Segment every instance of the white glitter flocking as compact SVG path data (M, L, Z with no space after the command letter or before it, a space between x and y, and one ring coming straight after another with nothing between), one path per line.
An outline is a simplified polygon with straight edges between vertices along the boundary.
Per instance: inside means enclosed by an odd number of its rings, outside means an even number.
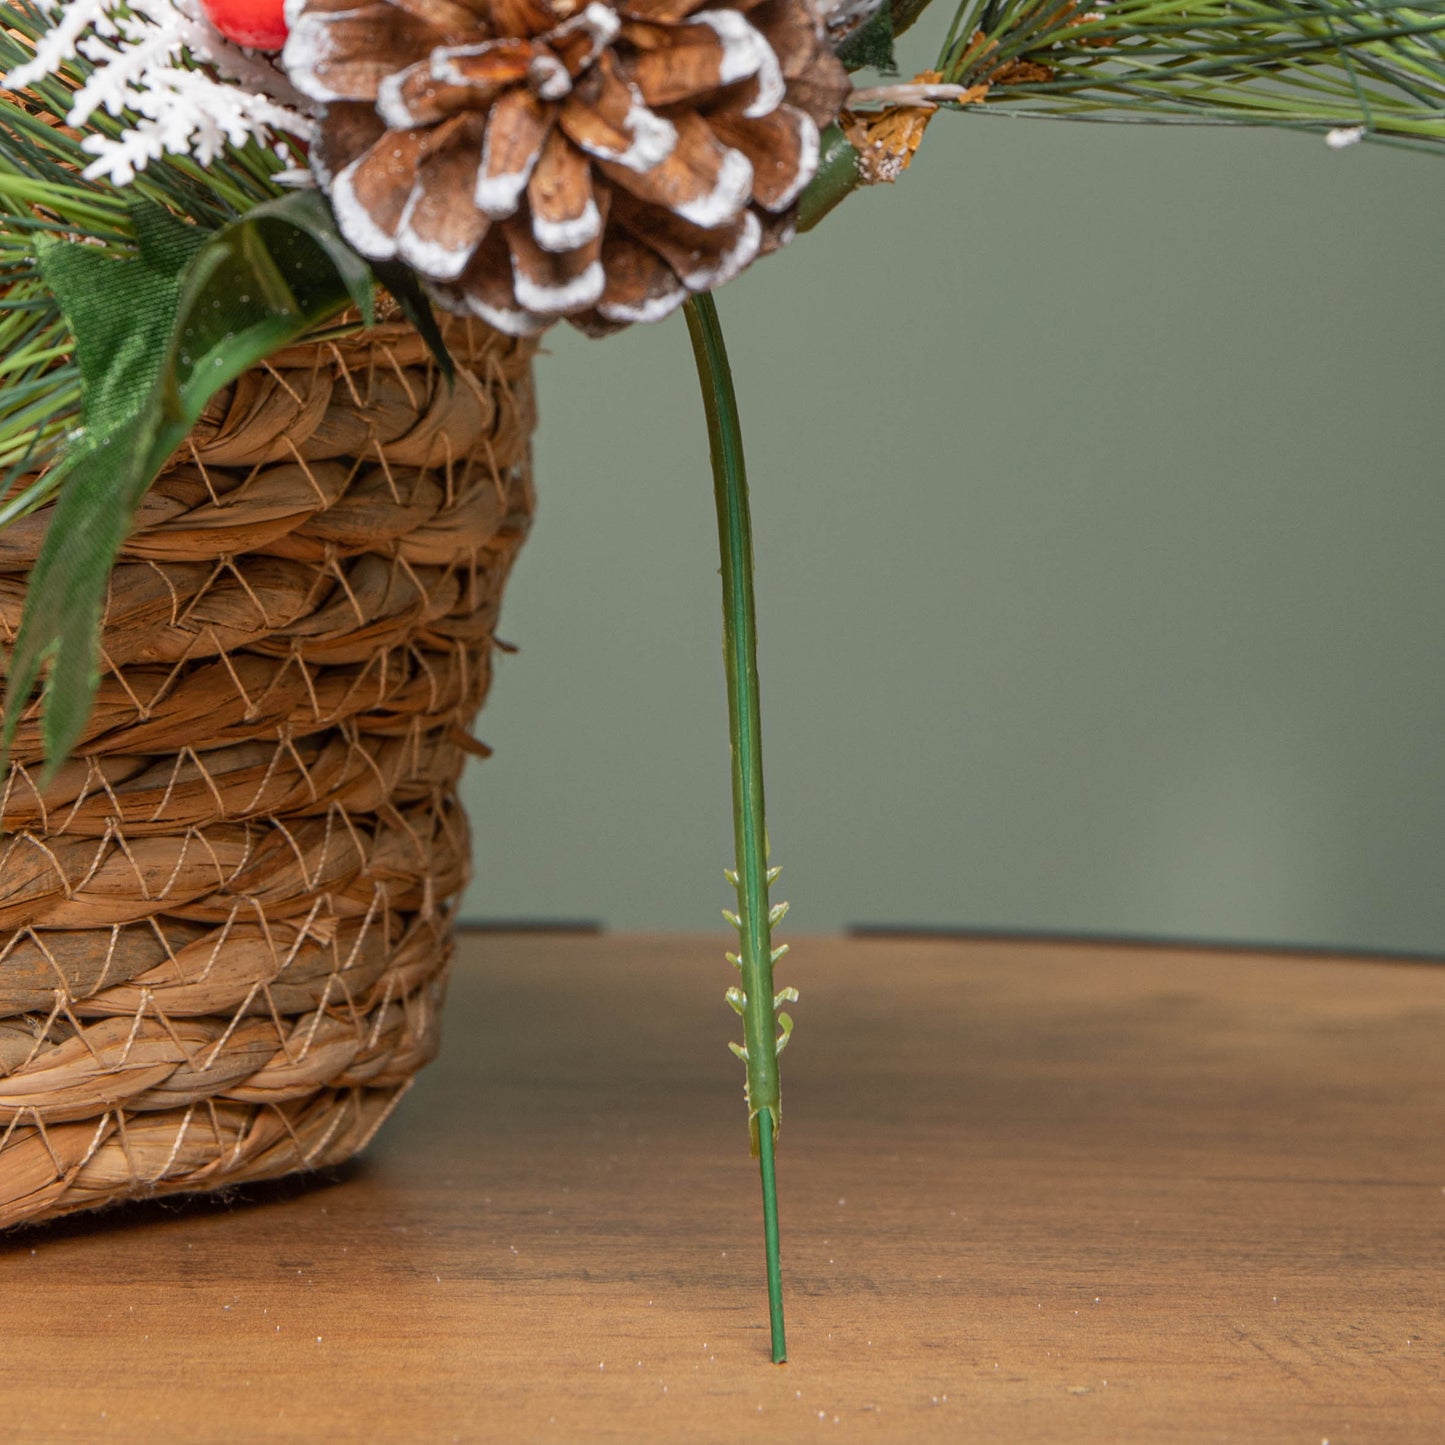
M53 24L38 40L34 57L2 79L7 88L22 89L52 75L77 54L95 68L76 94L66 123L79 129L98 111L129 121L117 136L88 134L82 148L95 157L83 174L89 179L104 178L125 186L151 161L166 153L192 156L203 166L215 161L226 142L239 146L253 139L290 161L295 155L287 140L308 140L313 133L312 106L265 56L233 44L220 35L190 0L129 0L123 7L114 0L71 0L47 10Z

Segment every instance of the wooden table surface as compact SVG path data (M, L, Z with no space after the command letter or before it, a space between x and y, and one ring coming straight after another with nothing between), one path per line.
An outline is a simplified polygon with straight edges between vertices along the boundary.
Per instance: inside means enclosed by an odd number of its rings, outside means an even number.
M791 1363L768 1363L757 1188L746 1140L721 939L487 934L466 936L452 987L446 1046L361 1162L322 1182L256 1187L228 1203L148 1204L13 1235L0 1247L7 1346L0 1354L0 1436L8 1441L660 1441L1237 1442L1430 1445L1445 1439L1445 968L1419 964L998 941L799 940L780 974L804 993L785 1070L785 1117L779 1157Z

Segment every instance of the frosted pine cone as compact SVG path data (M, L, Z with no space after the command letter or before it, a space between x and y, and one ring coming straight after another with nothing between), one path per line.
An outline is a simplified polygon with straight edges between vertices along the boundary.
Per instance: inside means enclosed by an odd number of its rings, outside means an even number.
M813 0L744 0L731 6L702 0L627 0L626 5L576 0L377 0L287 0L291 31L282 60L294 84L326 107L312 163L348 242L370 259L400 259L426 278L439 302L514 334L536 334L563 316L590 333L662 318L693 292L713 289L789 236L795 201L818 167L819 127L832 121L849 89L846 73L829 48Z

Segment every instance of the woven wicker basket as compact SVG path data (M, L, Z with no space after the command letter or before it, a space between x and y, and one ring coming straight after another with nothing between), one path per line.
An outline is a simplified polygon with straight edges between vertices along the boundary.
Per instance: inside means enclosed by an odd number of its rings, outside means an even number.
M462 373L449 388L414 331L395 323L345 340L292 347L225 390L153 487L111 582L99 700L78 754L42 792L36 718L24 720L0 806L0 1228L132 1197L208 1189L333 1164L363 1147L436 1047L455 901L467 873L467 829L454 792L488 680L501 587L532 515L530 347L471 322L448 322L446 334ZM42 514L0 531L0 615L13 636L46 517Z

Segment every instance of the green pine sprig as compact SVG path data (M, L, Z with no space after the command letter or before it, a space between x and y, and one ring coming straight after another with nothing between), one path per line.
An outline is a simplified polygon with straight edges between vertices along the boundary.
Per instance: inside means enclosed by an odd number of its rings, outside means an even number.
M1383 0L962 0L949 25L935 68L933 106L964 114L1121 123L1271 127L1324 134L1337 146L1362 141L1445 153L1445 7ZM869 179L856 148L836 124L823 133L819 169L800 201L799 230L807 231ZM916 21L927 0L895 0L890 11L894 34Z
M1383 0L964 0L953 18L936 66L946 84L989 86L982 104L965 107L977 114L1003 108L1014 114L1099 121L1268 126L1327 133L1431 150L1445 146L1445 9Z

